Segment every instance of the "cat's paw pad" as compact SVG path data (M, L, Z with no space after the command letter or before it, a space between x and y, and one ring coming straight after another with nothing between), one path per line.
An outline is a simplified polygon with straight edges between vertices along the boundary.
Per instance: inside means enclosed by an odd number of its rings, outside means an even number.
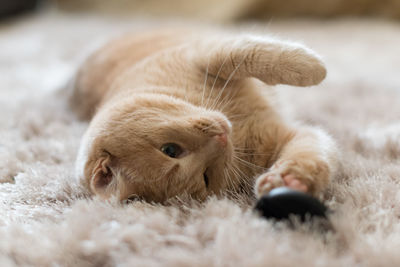
M295 175L290 173L288 174L282 175L276 172L269 172L259 176L256 181L255 189L257 197L259 197L270 192L274 188L285 186L290 188L296 190L303 192L308 192L308 186L300 179Z
M256 181L255 189L257 196L260 196L267 193L273 189L279 187L284 186L284 181L279 173L271 172L267 173L265 173L259 176Z
M308 192L308 185L307 185L300 179L298 179L296 175L292 174L288 174L284 176L283 177L283 178L285 185L286 186L292 189L303 192Z

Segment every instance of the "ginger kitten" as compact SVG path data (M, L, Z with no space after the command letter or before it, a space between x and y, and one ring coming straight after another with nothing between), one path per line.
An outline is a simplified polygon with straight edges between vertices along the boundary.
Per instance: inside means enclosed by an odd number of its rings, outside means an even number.
M187 194L202 201L211 194L220 194L228 190L254 192L258 197L276 187L286 186L315 195L325 189L336 168L337 154L334 141L321 129L307 126L295 126L286 121L272 104L275 84L285 84L299 86L310 86L318 84L325 78L326 72L324 65L314 52L300 45L268 37L249 34L207 33L193 33L177 30L170 30L128 35L111 42L89 57L77 74L71 104L81 118L92 120L82 140L76 164L77 178L87 186L91 192L104 198L115 196L122 200L133 197L138 197L148 201L162 202L172 197Z

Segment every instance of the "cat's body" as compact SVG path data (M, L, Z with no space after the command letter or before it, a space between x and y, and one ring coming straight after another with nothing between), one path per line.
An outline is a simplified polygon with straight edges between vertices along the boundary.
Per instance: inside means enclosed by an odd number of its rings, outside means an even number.
M321 192L327 185L335 169L337 158L334 142L321 130L309 127L295 127L284 120L273 105L274 89L266 84L272 85L280 83L301 86L317 85L326 76L325 68L312 51L298 45L258 36L215 33L196 36L185 31L171 30L126 36L112 42L98 51L88 59L76 77L72 105L81 117L88 119L94 116L83 139L77 161L77 175L92 192L106 198L115 194L121 199L137 196L152 201L162 201L181 194L188 194L198 199L229 190L251 191L256 182L255 190L258 195L265 193L277 186L284 185L313 194Z

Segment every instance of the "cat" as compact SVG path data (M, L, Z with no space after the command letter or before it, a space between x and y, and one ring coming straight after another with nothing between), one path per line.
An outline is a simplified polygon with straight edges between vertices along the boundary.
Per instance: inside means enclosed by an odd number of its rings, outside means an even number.
M285 119L274 105L275 85L312 86L320 83L326 77L326 69L320 58L311 50L299 44L280 40L263 35L223 32L207 32L173 29L128 34L112 41L91 55L77 72L70 103L80 118L91 120L88 128L82 139L76 162L76 176L92 193L106 199L114 196L121 200L137 197L146 201L163 202L171 198L185 194L201 201L214 194L219 195L229 192L254 192L258 198L276 187L285 186L317 196L327 187L337 168L338 160L338 150L334 141L324 130L316 127L296 125Z

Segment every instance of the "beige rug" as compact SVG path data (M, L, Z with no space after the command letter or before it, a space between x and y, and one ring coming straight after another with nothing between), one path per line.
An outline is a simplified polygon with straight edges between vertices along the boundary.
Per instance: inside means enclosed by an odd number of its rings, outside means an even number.
M322 236L305 228L294 231L259 218L251 212L250 207L225 199L212 199L197 207L163 207L142 203L123 205L88 198L83 190L75 184L73 177L73 165L80 137L88 124L77 121L65 104L65 98L54 93L72 74L80 60L99 42L120 32L157 23L137 19L125 20L108 18L50 14L0 24L0 266L258 266L400 266L400 24L375 21L283 22L271 21L267 29L285 38L303 41L324 56L329 72L328 79L316 88L298 88L280 87L285 105L300 120L324 127L339 141L343 155L343 167L326 195L329 206L336 211L331 218L337 232Z

